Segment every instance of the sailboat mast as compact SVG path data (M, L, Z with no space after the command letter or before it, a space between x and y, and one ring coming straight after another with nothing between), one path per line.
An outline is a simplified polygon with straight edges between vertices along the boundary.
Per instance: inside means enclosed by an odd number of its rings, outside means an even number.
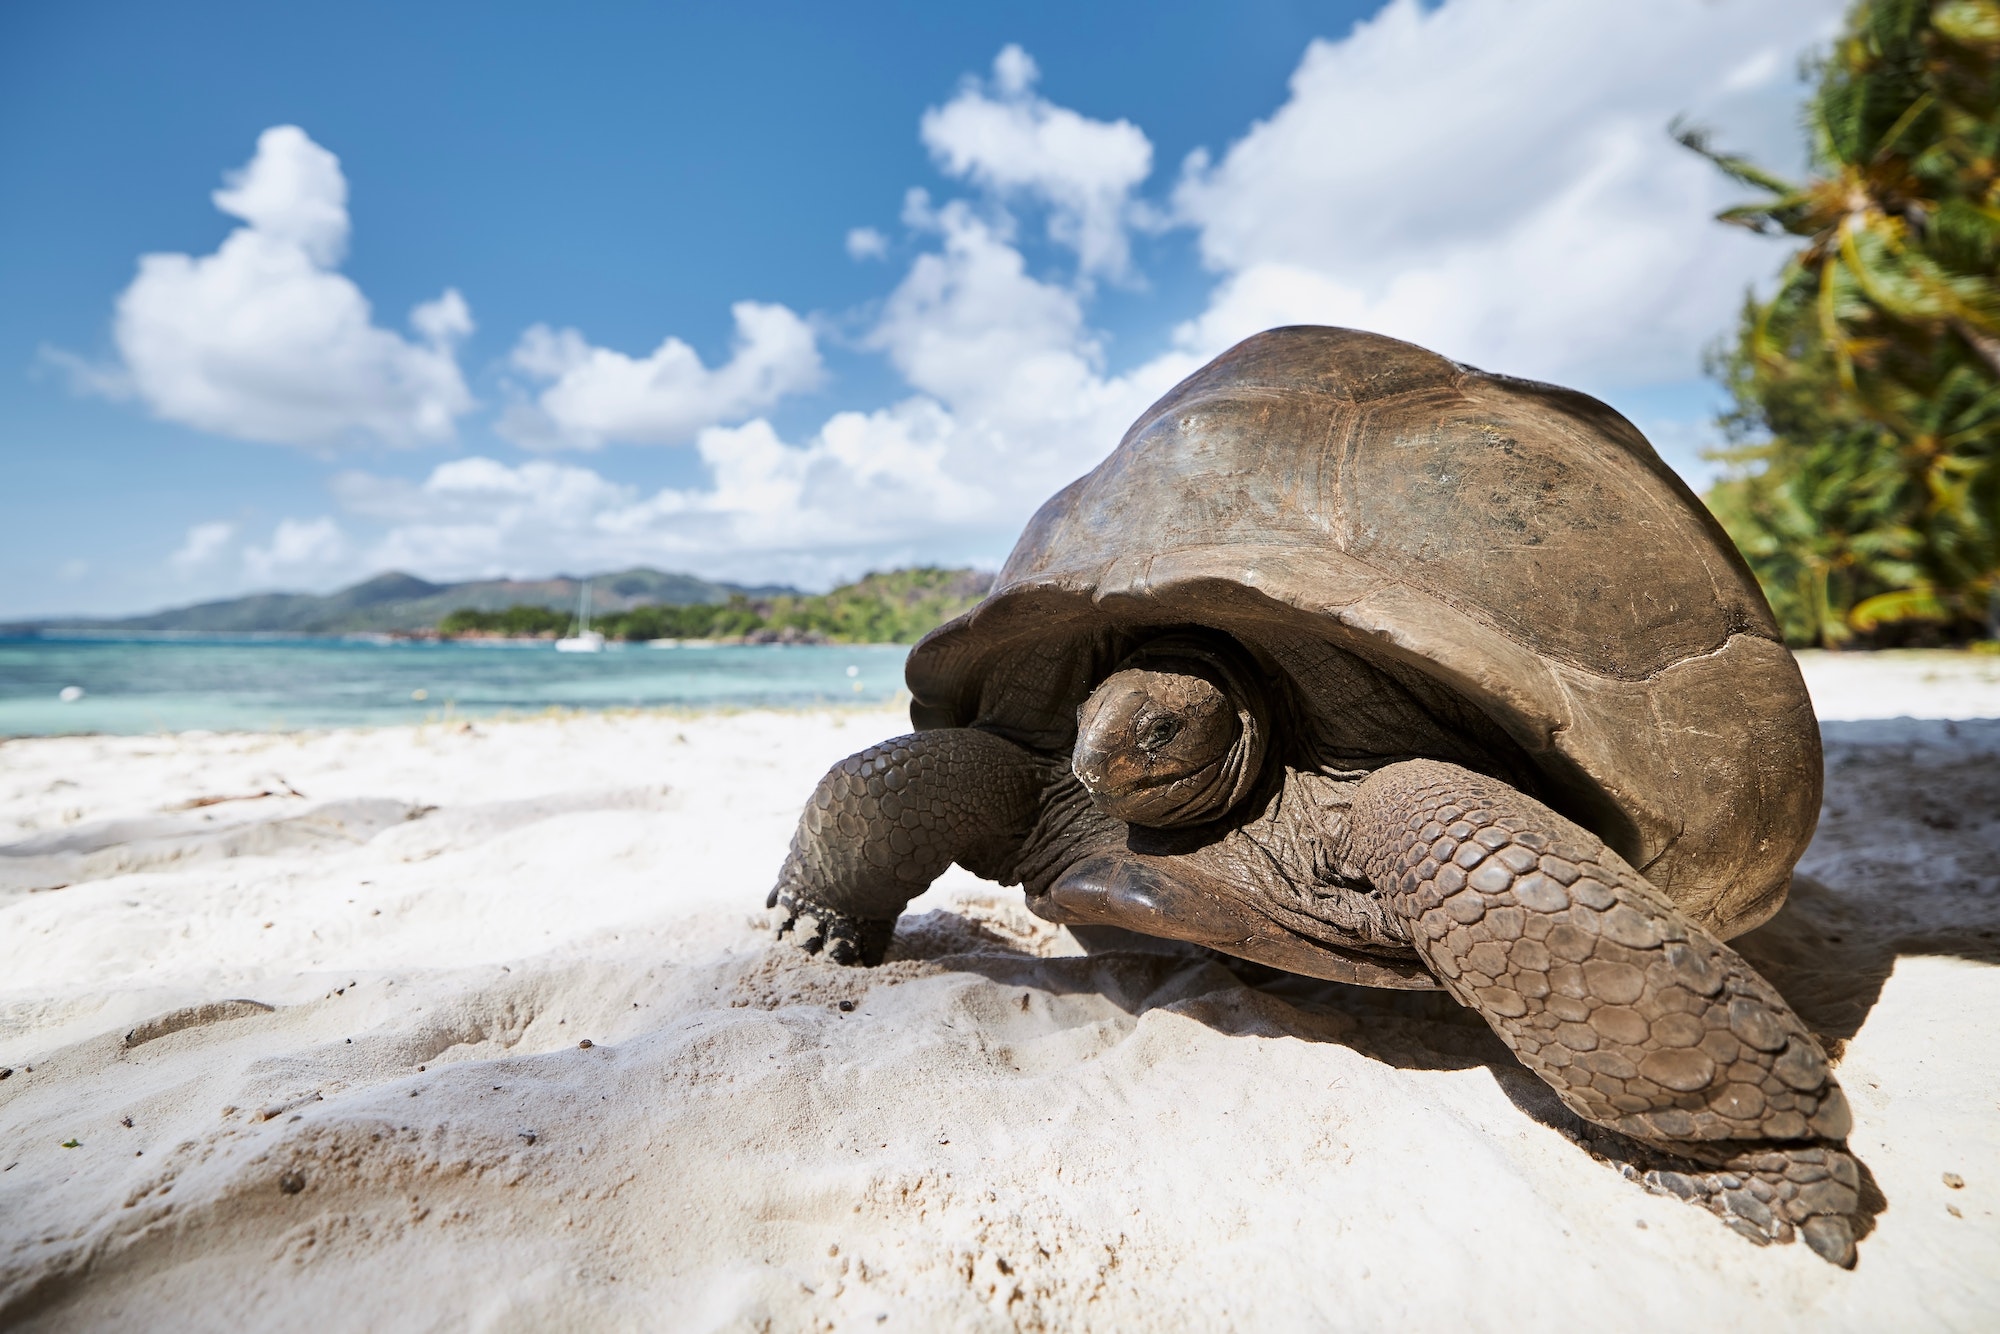
M588 635L590 627L590 580L586 579L581 583L580 596L579 623L578 636Z

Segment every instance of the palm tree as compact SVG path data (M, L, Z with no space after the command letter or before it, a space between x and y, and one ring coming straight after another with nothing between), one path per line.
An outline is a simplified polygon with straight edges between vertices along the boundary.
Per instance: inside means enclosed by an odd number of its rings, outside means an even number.
M1815 174L1803 184L1787 183L1738 156L1714 150L1701 130L1677 127L1677 138L1765 197L1720 214L1724 222L1803 238L1769 301L1749 303L1735 348L1716 362L1737 399L1735 447L1722 455L1740 469L1715 497L1750 558L1833 571L1849 571L1844 593L1829 583L1816 611L1799 615L1823 643L1907 621L2000 634L2000 167L2000 0L1862 0L1826 62L1808 112ZM1798 399L1816 390L1827 401L1818 412L1802 411ZM1770 438L1750 444L1752 425Z

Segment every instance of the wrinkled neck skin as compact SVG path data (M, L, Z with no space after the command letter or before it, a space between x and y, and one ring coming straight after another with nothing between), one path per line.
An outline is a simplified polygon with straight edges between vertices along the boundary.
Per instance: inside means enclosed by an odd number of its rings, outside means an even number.
M1131 830L1127 824L1101 813L1073 773L1067 756L1046 757L1046 777L1038 816L1018 846L997 854L988 862L961 861L968 871L1001 884L1020 884L1031 901L1044 894L1064 871L1094 853L1115 851L1126 847Z
M1259 912L1305 939L1346 950L1394 958L1414 958L1405 924L1391 913L1347 854L1348 812L1353 793L1370 771L1324 773L1275 763L1241 808L1222 821L1190 828L1158 829L1132 826L1103 814L1070 770L1051 759L1041 815L1019 847L991 869L968 866L977 874L1023 887L1032 911L1066 870L1095 854L1128 852L1175 859L1203 877L1229 885Z

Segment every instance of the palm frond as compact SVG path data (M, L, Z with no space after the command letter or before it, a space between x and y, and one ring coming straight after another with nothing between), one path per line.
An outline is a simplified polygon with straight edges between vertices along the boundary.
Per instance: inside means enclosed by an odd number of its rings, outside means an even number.
M1726 470L1707 498L1760 577L1792 641L1830 643L1889 632L1901 621L2000 633L2000 0L1859 0L1826 58L1805 118L1814 155L1810 178L1791 183L1713 145L1708 132L1676 120L1675 139L1762 197L1723 211L1721 222L1801 239L1771 295L1747 298L1733 342L1711 353L1706 365L1731 393L1732 405L1718 419L1729 445L1713 454Z

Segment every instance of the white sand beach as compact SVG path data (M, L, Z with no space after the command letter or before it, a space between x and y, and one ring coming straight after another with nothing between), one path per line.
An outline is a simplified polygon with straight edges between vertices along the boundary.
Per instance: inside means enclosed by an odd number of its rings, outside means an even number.
M1888 1202L1849 1273L1796 1246L1758 1248L1697 1208L1646 1192L1578 1143L1575 1122L1477 1020L1446 999L1284 979L1251 985L1211 956L1152 949L1089 955L1006 892L955 869L907 915L883 968L848 970L772 945L763 900L801 804L829 762L908 726L898 712L592 715L301 734L51 738L0 743L0 1069L0 1325L33 1329L958 1329L1992 1329L2000 1295L2000 656L1808 656L1829 753L1827 807L1787 910L1739 943L1831 1045L1856 1119L1852 1145Z

